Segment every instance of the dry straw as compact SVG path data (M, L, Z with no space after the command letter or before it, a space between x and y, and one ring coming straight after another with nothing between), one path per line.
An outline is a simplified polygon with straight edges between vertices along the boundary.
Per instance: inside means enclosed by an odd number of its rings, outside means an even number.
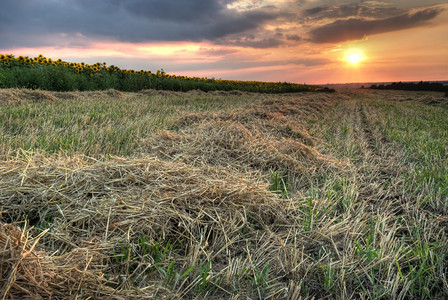
M310 259L305 252L312 253L322 237L333 242L333 236L342 236L347 229L331 225L320 226L319 232L297 241L301 229L296 225L304 222L301 203L269 191L269 176L276 171L282 171L288 176L294 191L308 184L308 178L320 168L341 168L340 163L317 152L313 146L315 142L302 124L306 119L323 111L332 101L325 96L305 96L300 98L266 101L259 107L229 112L192 114L179 119L176 130L159 130L153 135L139 141L139 151L132 157L98 157L54 155L18 150L0 162L0 196L2 224L0 232L1 262L0 292L3 299L70 299L104 298L109 299L180 298L198 295L207 299L211 290L220 297L251 298L298 298L298 286L294 283L282 282L288 279L296 281L310 271ZM172 244L175 250L166 251L163 262L142 253L145 248L167 247ZM167 279L170 265L180 275L194 265L188 276L174 280ZM72 96L35 91L47 101ZM131 97L115 91L96 92L102 97ZM14 102L13 95L29 91L5 90L1 94L9 97L6 102ZM145 90L143 94L162 94ZM210 269L204 277L207 261ZM313 222L326 222L324 217ZM239 286L237 293L230 289ZM222 97L221 92L211 96ZM141 242L143 236L147 242Z
M327 98L304 97L287 101L265 101L260 107L223 113L189 114L181 118L178 122L180 129L176 131L160 130L153 135L140 141L140 148L138 152L157 156L164 159L174 159L198 166L205 165L218 165L244 173L261 172L265 181L274 171L284 171L294 184L293 189L298 189L308 182L308 177L321 167L332 168L341 168L341 162L321 154L314 148L315 142L302 123L327 107L332 102Z
M222 251L238 252L238 231L252 223L264 227L283 223L288 216L279 199L268 191L266 184L252 180L241 174L231 173L219 167L192 167L184 163L163 161L157 158L129 159L114 158L106 161L98 161L85 157L46 157L22 153L22 159L2 162L0 166L0 195L3 219L8 219L17 226L4 224L2 228L2 279L3 295L8 298L30 295L36 297L55 296L63 290L85 297L111 292L104 284L105 279L101 274L108 269L102 264L112 257L112 250L117 244L122 245L144 233L149 241L175 241L184 240L186 255L192 264L199 264L199 260L225 255ZM35 238L30 238L30 228L19 221L25 217L31 219L35 226L40 226L45 218L53 218L52 230L45 230ZM37 242L51 249L53 253L37 252L33 250ZM207 246L212 248L203 252Z
M112 89L102 91L80 92L57 92L42 90L18 89L0 89L0 104L3 105L24 105L37 102L49 102L73 100L88 99L96 99L100 98L107 99L123 99L127 97L132 97L134 93L125 93Z

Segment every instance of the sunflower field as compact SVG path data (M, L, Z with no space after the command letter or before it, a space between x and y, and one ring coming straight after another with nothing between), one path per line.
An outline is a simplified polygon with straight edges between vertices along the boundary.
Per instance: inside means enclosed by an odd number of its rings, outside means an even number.
M36 57L20 56L16 57L11 54L0 54L0 88L24 88L57 91L81 91L113 89L130 92L134 92L146 89L181 91L186 91L198 89L206 92L218 90L237 90L251 92L274 93L285 93L311 91L316 91L317 87L308 85L282 82L239 81L210 79L205 77L193 77L170 75L158 69L155 73L145 70L122 69L113 65L108 66L106 62L94 64L67 62L60 59L54 60L40 55Z

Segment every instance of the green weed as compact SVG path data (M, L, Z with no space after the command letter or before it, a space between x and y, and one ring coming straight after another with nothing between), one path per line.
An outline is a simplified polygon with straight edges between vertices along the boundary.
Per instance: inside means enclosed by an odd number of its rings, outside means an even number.
M287 178L284 174L284 173L277 171L276 171L271 174L269 190L280 194L284 197L288 197L288 191L290 187L290 185L287 180Z

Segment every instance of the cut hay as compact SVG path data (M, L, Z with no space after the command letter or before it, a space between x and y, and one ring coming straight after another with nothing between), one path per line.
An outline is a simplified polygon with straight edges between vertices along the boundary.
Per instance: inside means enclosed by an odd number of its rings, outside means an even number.
M447 107L448 105L448 100L446 96L445 97L439 96L441 97L433 96L427 96L425 97L421 97L418 101L426 104L433 105L441 105L439 106Z
M314 148L315 142L303 124L308 120L314 117L333 103L328 96L311 96L289 97L266 100L259 105L246 109L240 109L229 112L193 114L188 114L178 120L178 131L160 130L149 137L138 142L140 148L137 152L157 156L163 159L173 159L197 166L206 165L216 165L241 172L261 172L261 178L267 182L272 172L280 172L286 175L293 184L292 189L296 190L307 185L309 176L322 167L329 168L345 166L347 162L341 162L321 154Z
M236 121L227 121L211 120L205 121L198 125L189 127L176 133L166 130L160 130L151 137L143 140L139 143L141 148L139 152L157 156L164 159L168 158L185 162L185 163L198 166L205 165L211 165L220 166L240 172L251 172L255 173L262 171L262 176L265 180L271 173L276 171L285 172L295 184L294 190L307 183L306 177L322 166L336 166L340 163L317 152L317 150L293 138L286 138L278 134L268 134L269 130L266 126L263 131L254 126L247 127ZM314 142L305 130L300 136L310 145ZM295 134L299 136L298 127ZM282 129L288 128L286 124Z
M80 121L64 122L57 128L77 132L70 124L85 124L87 131L79 131L81 140L88 137L98 146L91 148L76 148L71 152L55 148L56 153L43 152L38 144L33 152L23 150L25 143L13 145L11 139L4 143L8 150L0 159L0 299L378 299L447 299L447 208L443 185L435 185L445 174L443 155L446 144L441 130L446 121L443 108L417 103L382 102L396 94L348 90L344 94L258 95L189 95L145 95L141 93L117 93L113 91L61 94L51 93L60 102L41 105L26 99L13 100L32 103L36 120L26 115L15 124L34 120L17 132L9 129L4 133L26 141L44 135L50 119L59 119L58 111L45 112L44 108L59 108L64 97L74 104L65 116L86 104L86 118L91 111L112 116L132 130L124 131L107 117L93 128L81 112ZM419 127L426 128L429 149L420 149L423 144L401 145L387 134L389 128L411 138ZM129 150L113 157L112 151L123 143L103 144L102 124L112 133L123 133ZM420 150L428 154L429 167L420 175ZM107 100L99 105L89 105L99 97ZM407 99L404 93L396 99ZM20 112L24 107L12 107Z
M53 92L46 91L42 90L16 89L0 89L0 104L5 104L9 105L14 104L21 104L37 102L52 102L58 100L53 94Z
M91 298L98 299L207 298L281 298L294 293L295 285L289 285L308 272L311 261L303 252L313 252L320 240L341 233L329 226L309 242L306 249L294 237L294 231L302 231L302 200L284 197L276 191L270 191L270 177L273 172L285 173L293 191L306 184L320 166L326 168L335 164L332 160L316 151L313 139L306 130L304 123L308 117L299 111L312 99L284 97L284 101L277 100L240 110L191 114L176 123L176 130L158 129L137 141L138 147L131 157L106 157L99 155L94 158L76 154L69 156L18 150L12 152L0 162L0 183L1 223L11 231L4 232L6 242L14 234L26 237L15 244L30 245L34 248L7 248L3 254L9 265L4 267L1 284L5 299L24 298L62 299ZM66 94L68 101L85 97L131 97L144 94L117 94L113 91ZM23 260L11 258L24 256L16 249L34 250L34 261L26 261L34 273L19 265ZM261 270L271 279L265 282L257 279ZM326 104L318 103L308 113L316 113ZM146 95L165 96L149 90ZM208 275L204 277L204 266L209 266ZM228 95L211 95L223 99ZM57 100L62 95L52 94Z
M268 190L266 184L234 172L230 173L219 167L206 166L198 168L179 162L167 162L156 158L128 159L114 158L103 162L85 157L45 157L34 155L21 160L3 161L0 166L0 200L2 204L2 219L12 224L26 218L34 228L20 230L14 225L2 224L2 256L5 264L2 268L2 285L7 299L30 294L31 298L59 297L64 289L75 295L85 297L110 293L105 284L116 287L116 296L123 297L134 275L121 273L110 266L114 259L114 249L134 244L143 234L151 245L159 243L182 243L183 256L174 258L181 265L198 265L205 259L213 259L217 268L222 258L242 255L240 246L248 241L239 240L239 232L246 229L248 238L256 238L256 228L276 227L286 222L289 217L280 199ZM146 295L154 295L162 288L159 274L153 271L140 285L148 289ZM50 255L41 251L49 247L57 255ZM109 281L104 277L104 273L112 274ZM22 263L26 263L26 268L20 267ZM84 285L79 289L81 280ZM61 299L69 295L62 294Z
M2 295L2 299L37 298L35 299L49 298L53 294L50 287L50 283L55 279L56 274L54 271L54 267L50 261L40 256L38 252L34 249L42 235L38 236L34 241L29 239L29 231L23 232L17 227L11 224L6 224L0 223L0 260L1 264L0 269L0 295Z
M246 127L255 128L260 132L266 136L274 136L279 139L284 138L289 138L299 141L308 146L315 146L315 142L314 138L310 136L304 124L308 120L314 118L333 103L336 97L331 98L323 96L318 97L315 95L305 96L301 96L280 98L275 100L270 98L259 105L248 108L235 110L231 112L195 114L188 114L181 117L177 123L180 128L192 126L209 121L212 123L218 121L225 121L239 123Z
M127 210L135 204L136 211L144 210L156 217L161 208L171 210L174 204L180 209L189 209L191 213L201 215L200 211L209 210L237 211L246 208L257 211L257 222L268 223L283 217L277 213L273 196L263 182L255 182L241 174L231 174L221 168L211 167L196 168L180 162L168 162L153 158L126 160L117 158L103 162L81 157L50 159L37 156L27 162L17 161L3 162L0 168L1 179L0 184L0 196L3 206L3 218L7 217L14 222L25 216L34 215L36 223L45 217L44 212L49 208L51 214L63 216L70 225L77 225L70 229L75 231L73 238L84 237L87 233L88 237L104 234L106 219L100 222L102 218L109 218L108 222L114 224L120 221L115 219L113 211L123 209L124 215L132 216L132 210ZM85 205L99 206L98 209L89 210L90 219L80 219L78 214L86 213L83 209ZM108 217L109 209L112 209L112 215ZM152 210L155 204L158 211ZM61 211L70 210L62 215ZM161 228L154 228L155 233ZM58 203L54 207L51 203Z
M212 91L208 92L208 94L218 96L223 96L236 95L240 96L243 95L247 95L251 93L247 92L244 92L237 90L224 91L216 90L217 91Z
M127 97L132 97L135 93L125 93L112 89L101 91L70 92L58 92L42 90L20 89L0 89L0 104L13 105L24 105L38 102L42 103L59 101L76 100L107 99L123 99Z
M147 96L163 96L167 97L172 96L178 96L179 94L179 92L173 91L164 90L146 89L148 90L143 90L139 92L139 94Z
M204 91L197 89L193 89L195 90L190 90L185 93L186 95L195 96L204 96L208 94Z
M36 250L41 248L40 239L45 236L49 229L43 231L35 237L32 237L31 228L27 228L26 223L21 225L25 227L22 229L16 225L0 223L0 296L4 299L66 299L71 295L82 297L90 295L109 295L114 292L111 288L104 285L106 281L94 274L100 270L99 253L94 250L79 248L64 256L52 256L42 250Z
M247 95L251 94L251 93L234 90L228 91L211 91L207 92L197 89L190 90L185 92L178 91L160 90L150 89L146 89L148 90L143 90L138 93L150 96L168 96L191 97L196 97L217 96L223 98L227 96L238 96Z

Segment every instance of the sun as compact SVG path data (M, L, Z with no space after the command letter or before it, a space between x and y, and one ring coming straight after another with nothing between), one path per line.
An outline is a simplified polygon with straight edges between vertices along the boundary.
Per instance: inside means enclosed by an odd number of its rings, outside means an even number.
M361 56L358 54L355 53L351 54L348 58L348 62L354 65L357 65L361 60Z
M346 51L345 54L344 60L350 64L350 65L355 66L359 65L361 62L365 60L365 56L362 50L361 49L357 49L353 48Z

